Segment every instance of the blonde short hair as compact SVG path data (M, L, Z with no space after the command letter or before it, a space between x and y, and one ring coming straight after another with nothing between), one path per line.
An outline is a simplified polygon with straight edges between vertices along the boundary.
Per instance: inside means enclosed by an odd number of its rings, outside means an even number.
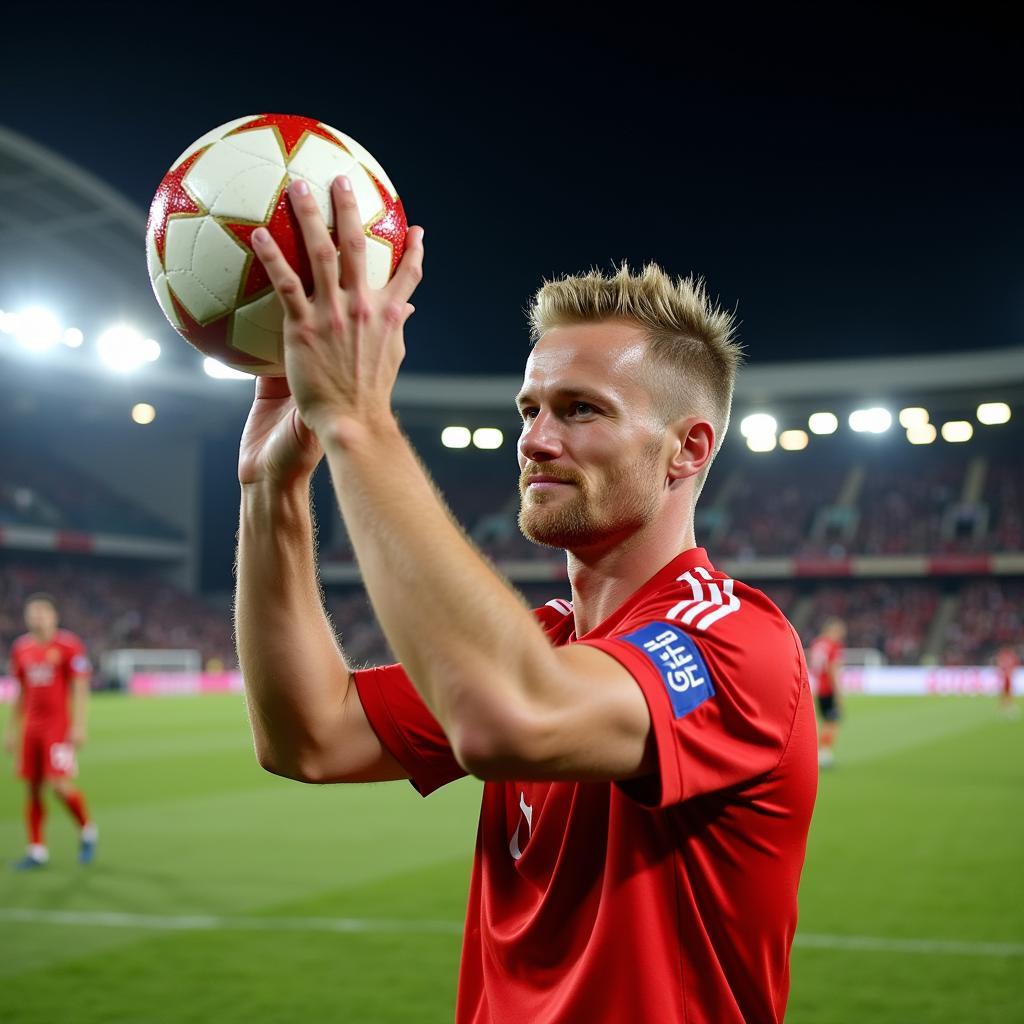
M667 421L693 413L707 416L715 430L715 455L720 447L728 426L737 371L743 360L743 349L736 339L736 318L708 296L704 279L691 276L673 279L655 263L649 263L637 274L624 262L609 276L598 270L543 282L528 313L533 344L554 327L621 319L637 324L647 333L653 372L650 376L655 400Z

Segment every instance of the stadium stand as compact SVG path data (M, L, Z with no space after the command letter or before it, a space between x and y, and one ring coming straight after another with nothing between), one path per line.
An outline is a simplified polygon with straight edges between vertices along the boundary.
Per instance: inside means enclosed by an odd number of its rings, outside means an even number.
M172 528L130 501L118 495L95 479L54 455L23 447L16 449L4 444L0 449L0 525L20 525L94 533L126 534L135 536L177 539L180 535Z
M957 616L947 627L942 660L947 664L956 665L986 664L991 662L997 649L1004 645L1019 645L1024 634L1024 583L1018 580L1008 581L987 579L971 581L961 591Z
M18 560L4 559L0 564L0 651L5 665L11 641L25 630L22 614L24 599L30 594L40 590L54 595L59 605L62 624L82 637L96 666L104 654L117 648L198 649L205 664L236 666L230 611L176 588L151 571L132 566L110 565L91 559L56 561Z

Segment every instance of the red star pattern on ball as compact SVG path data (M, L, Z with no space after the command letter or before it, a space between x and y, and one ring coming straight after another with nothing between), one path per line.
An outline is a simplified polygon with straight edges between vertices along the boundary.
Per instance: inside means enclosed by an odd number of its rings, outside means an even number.
M270 280L262 263L255 255L252 248L252 234L259 226L266 226L288 263L298 275L307 294L311 294L313 289L312 267L301 234L301 229L288 197L286 180L269 220L264 224L221 222L223 227L232 233L247 250L248 260L240 295L240 302L248 301L270 287ZM336 230L331 228L330 233L332 240L337 241Z
M208 147L203 147L185 160L175 169L169 172L160 183L151 205L147 229L153 227L155 244L161 265L164 264L167 228L170 219L177 216L187 216L204 214L208 211L195 201L184 185L184 177L195 162Z
M348 152L347 148L339 139L324 128L321 123L314 119L293 115L271 114L262 114L256 119L243 125L228 133L228 137L267 127L276 129L282 144L285 160L289 160L292 154L307 134L317 135Z
M229 329L232 318L231 314L226 314L204 325L195 320L171 290L170 296L181 325L179 332L204 355L208 355L224 363L238 367L249 366L258 368L271 365L266 361L247 354L231 346L229 340Z
M391 247L391 275L395 272L404 251L408 225L402 202L397 196L392 197L390 192L373 173L364 167L377 189L385 208L365 229L367 236L378 239Z

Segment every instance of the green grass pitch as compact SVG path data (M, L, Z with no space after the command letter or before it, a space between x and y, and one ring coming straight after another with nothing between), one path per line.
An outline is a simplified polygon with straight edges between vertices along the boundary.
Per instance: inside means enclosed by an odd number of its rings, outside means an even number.
M95 698L90 743L81 757L83 784L101 830L99 858L89 869L74 864L75 838L66 811L49 802L51 865L33 874L0 870L0 1020L6 1024L343 1021L361 1024L427 1024L452 1020L461 926L480 790L466 780L422 801L406 783L355 787L306 787L268 776L255 764L241 699L234 697L148 699ZM822 776L804 876L788 1020L802 1024L1024 1021L1024 721L1002 718L993 700L965 698L849 699L836 770ZM8 761L0 792L0 855L12 861L23 851L22 792Z

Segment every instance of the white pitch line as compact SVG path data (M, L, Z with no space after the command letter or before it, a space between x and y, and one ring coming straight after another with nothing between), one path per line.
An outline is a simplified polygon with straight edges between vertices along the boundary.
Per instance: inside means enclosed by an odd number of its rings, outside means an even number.
M994 957L1024 957L1024 943L1007 943L909 938L900 939L869 936L853 936L797 933L794 945L805 948L838 949L853 951L890 952L913 954L928 954Z
M334 932L341 933L426 933L462 934L462 925L456 922L424 919L407 919L401 920L312 917L305 918L198 915L152 915L112 912L41 910L26 908L0 908L0 921L75 926L125 928L170 931L206 931L225 930Z
M69 926L104 927L167 931L214 931L218 930L324 932L359 934L382 933L427 933L461 935L463 925L453 921L422 919L372 919L350 918L189 915L152 915L112 912L45 910L26 908L0 908L0 921ZM997 957L1024 957L1024 943L975 942L971 941L798 933L794 945L804 948L874 952L890 952L910 954Z

